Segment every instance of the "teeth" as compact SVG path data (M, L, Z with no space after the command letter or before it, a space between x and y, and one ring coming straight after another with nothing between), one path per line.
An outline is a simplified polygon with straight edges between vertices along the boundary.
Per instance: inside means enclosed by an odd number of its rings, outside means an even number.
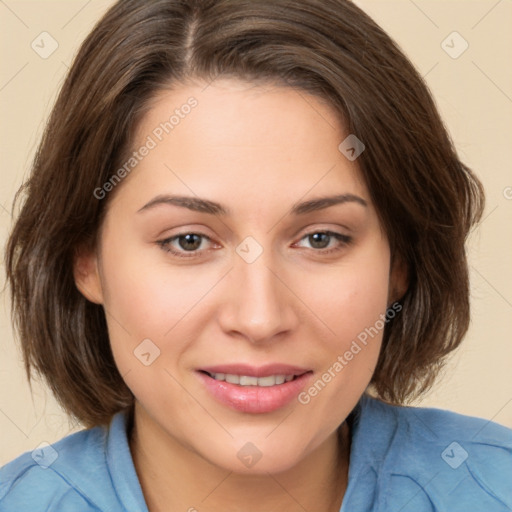
M295 375L275 375L263 377L259 377L219 373L209 374L213 379L220 381L224 381L242 386L255 386L266 387L283 384L283 383L292 381Z
M268 376L266 377L262 377L257 379L258 381L258 385L264 387L272 386L277 384L281 384L284 382L284 376ZM278 380L282 377L283 379L280 383Z
M239 380L239 384L243 386L247 386L251 385L254 386L258 385L258 379L257 377L247 376L240 376Z
M230 374L225 374L225 378L224 380L229 383L235 384L239 384L240 382L240 378L238 375Z
M284 375L279 375L275 377L275 384L278 385L283 384L285 381L286 376Z

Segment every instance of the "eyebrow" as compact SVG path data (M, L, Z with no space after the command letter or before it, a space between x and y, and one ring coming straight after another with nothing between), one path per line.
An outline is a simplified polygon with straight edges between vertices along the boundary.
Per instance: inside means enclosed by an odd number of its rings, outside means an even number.
M158 195L147 203L137 211L137 213L149 210L160 205L171 205L189 209L196 212L205 213L217 216L225 216L231 214L230 210L224 206L216 202L196 197L187 196L165 195ZM341 195L328 196L297 203L292 206L290 213L293 215L301 215L320 210L336 205L348 203L355 203L365 207L369 204L364 199L354 194L339 194Z

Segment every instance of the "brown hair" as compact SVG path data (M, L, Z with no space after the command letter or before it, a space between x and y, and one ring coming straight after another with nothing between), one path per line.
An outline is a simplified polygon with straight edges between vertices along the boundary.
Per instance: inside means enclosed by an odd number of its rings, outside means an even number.
M401 299L402 312L385 327L382 351L371 383L381 399L401 404L429 389L446 355L459 345L469 325L469 291L465 239L471 227L481 217L484 199L481 183L458 158L424 81L389 36L357 6L346 0L121 0L108 11L82 45L58 97L36 155L30 177L16 195L15 205L23 193L24 201L6 248L6 266L13 304L13 319L21 341L29 381L32 369L44 376L65 410L88 426L107 423L113 414L133 404L133 396L117 370L109 344L104 308L86 300L75 286L72 267L75 250L85 244L94 246L111 194L104 200L96 200L93 191L108 181L125 159L139 121L156 93L192 79L212 80L219 75L255 82L271 82L305 91L327 101L338 113L347 130L364 142L366 148L357 161L390 243L393 256L407 263L410 287Z

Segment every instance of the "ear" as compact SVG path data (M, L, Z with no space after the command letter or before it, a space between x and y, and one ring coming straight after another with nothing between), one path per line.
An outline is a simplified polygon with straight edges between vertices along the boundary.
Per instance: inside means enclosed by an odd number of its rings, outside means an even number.
M78 289L85 298L94 303L99 304L103 304L103 293L99 270L98 259L96 250L83 247L80 247L75 250L73 261L73 272L75 283Z
M397 254L395 254L392 261L390 272L390 281L388 302L391 304L399 300L404 296L408 289L410 280L408 265L404 262L402 257Z

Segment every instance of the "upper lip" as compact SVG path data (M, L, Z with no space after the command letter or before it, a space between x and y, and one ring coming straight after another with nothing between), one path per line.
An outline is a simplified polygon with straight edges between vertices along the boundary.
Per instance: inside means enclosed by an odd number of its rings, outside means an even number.
M257 367L247 364L230 364L202 367L198 369L211 374L218 373L222 373L227 374L260 377L265 377L275 375L301 375L311 370L305 368L286 364L275 363Z

